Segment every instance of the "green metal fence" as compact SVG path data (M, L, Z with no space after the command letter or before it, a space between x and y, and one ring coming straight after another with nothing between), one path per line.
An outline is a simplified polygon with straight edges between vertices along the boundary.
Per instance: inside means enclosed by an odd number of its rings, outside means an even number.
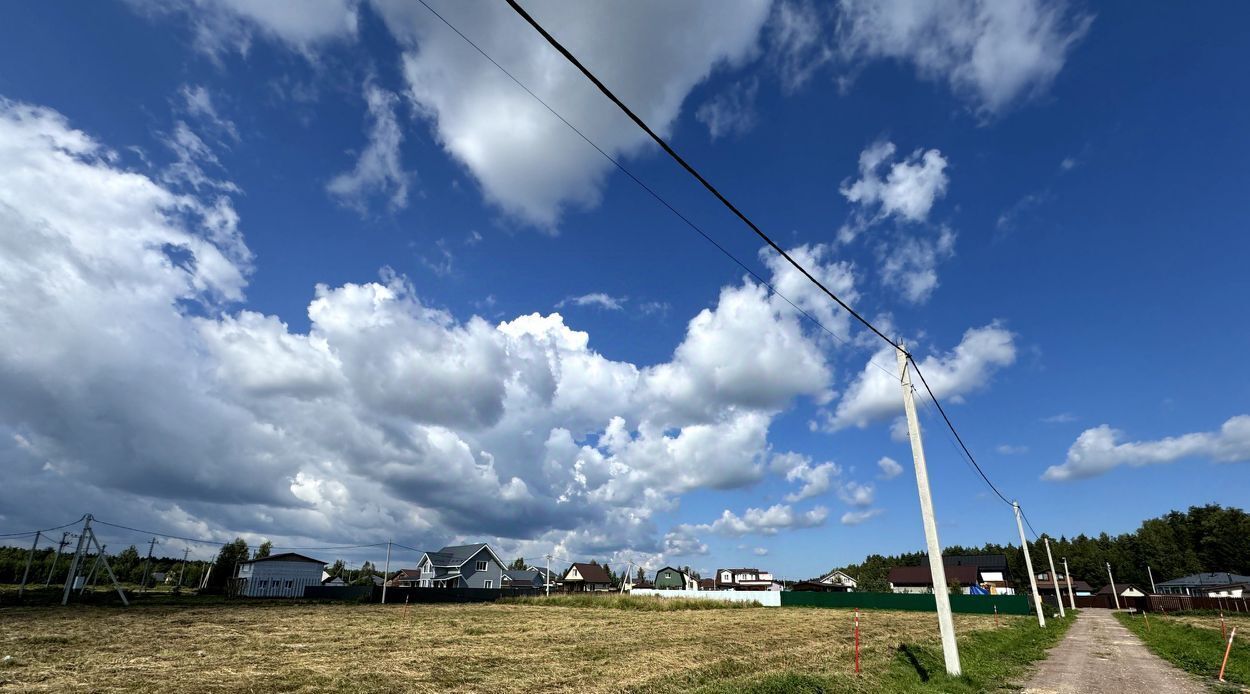
M850 609L856 608L869 609L936 612L935 600L933 594L906 594L855 592L848 593L787 591L781 594L782 607L816 607ZM982 595L950 595L952 611L956 613L992 614L996 605L1000 614L1026 615L1033 613L1028 597L1021 595L986 596Z

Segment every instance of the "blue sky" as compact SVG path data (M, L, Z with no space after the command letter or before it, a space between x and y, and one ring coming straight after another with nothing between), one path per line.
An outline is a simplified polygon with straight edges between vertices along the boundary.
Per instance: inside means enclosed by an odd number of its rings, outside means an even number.
M0 24L0 295L0 431L0 459L10 481L0 492L0 518L10 532L60 523L87 510L114 522L210 539L242 536L293 545L396 541L418 546L487 538L510 554L713 567L754 563L800 579L874 552L911 551L923 545L909 447L898 434L899 388L867 360L894 370L893 356L766 253L757 239L667 159L501 3L430 4L731 252L840 336L825 337L637 187L421 6L410 2L330 0L299 6L208 0L171 5L136 2L13 4ZM1003 491L1020 500L1040 533L1121 532L1170 509L1245 499L1250 430L1239 350L1250 342L1244 315L1250 100L1243 18L1173 6L1044 2L774 4L744 1L731 12L719 3L533 6L537 17L766 230L869 316L909 343L979 461ZM1015 542L1012 516L956 454L931 412L921 410L943 543Z

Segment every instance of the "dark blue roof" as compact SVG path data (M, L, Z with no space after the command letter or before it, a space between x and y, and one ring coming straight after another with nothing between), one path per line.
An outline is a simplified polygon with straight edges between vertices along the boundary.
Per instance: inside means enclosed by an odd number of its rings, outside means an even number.
M1210 572L1191 575L1158 583L1157 585L1168 586L1214 586L1244 583L1250 583L1250 576L1233 574L1228 572Z

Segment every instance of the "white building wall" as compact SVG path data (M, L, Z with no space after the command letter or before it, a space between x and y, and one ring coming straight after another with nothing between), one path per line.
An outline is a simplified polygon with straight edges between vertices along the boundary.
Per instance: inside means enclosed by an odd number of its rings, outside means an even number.
M279 561L262 561L240 567L239 577L248 579L241 593L249 597L302 597L305 586L320 585L323 566L312 562L296 561L289 562Z
M630 595L647 596L656 596L666 598L689 598L715 600L730 602L756 602L765 607L781 607L781 591L739 591L727 590L715 591L679 590L633 589Z

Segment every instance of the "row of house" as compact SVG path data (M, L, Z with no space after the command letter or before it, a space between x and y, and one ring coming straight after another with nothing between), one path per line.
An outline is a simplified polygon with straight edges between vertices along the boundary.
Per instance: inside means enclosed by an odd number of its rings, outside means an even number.
M560 574L543 567L529 566L524 569L507 569L498 554L486 543L449 546L423 553L415 568L400 568L386 584L393 587L549 590L553 592L604 592L614 590L614 582L605 567L592 563L574 562ZM236 572L240 595L297 597L310 585L344 585L342 578L324 573L325 562L304 555L288 552L240 563ZM1001 554L984 555L954 555L942 557L948 586L962 594L1015 595L1016 589L1009 580L1007 557ZM626 587L652 587L662 590L722 590L747 591L782 590L782 586L770 572L754 568L718 568L713 577L699 580L678 568L667 565L656 572L653 581ZM1157 584L1157 593L1239 598L1250 594L1250 577L1226 572L1196 574ZM894 567L888 574L889 589L896 593L930 593L934 589L929 566ZM855 591L859 585L856 579L838 570L819 578L790 585L792 591ZM1067 593L1068 577L1043 571L1036 574L1038 590L1046 598ZM1115 591L1122 597L1138 597L1147 593L1132 584L1118 584ZM1096 595L1085 581L1072 578L1072 592L1078 596ZM1096 594L1111 594L1111 586L1106 586Z

